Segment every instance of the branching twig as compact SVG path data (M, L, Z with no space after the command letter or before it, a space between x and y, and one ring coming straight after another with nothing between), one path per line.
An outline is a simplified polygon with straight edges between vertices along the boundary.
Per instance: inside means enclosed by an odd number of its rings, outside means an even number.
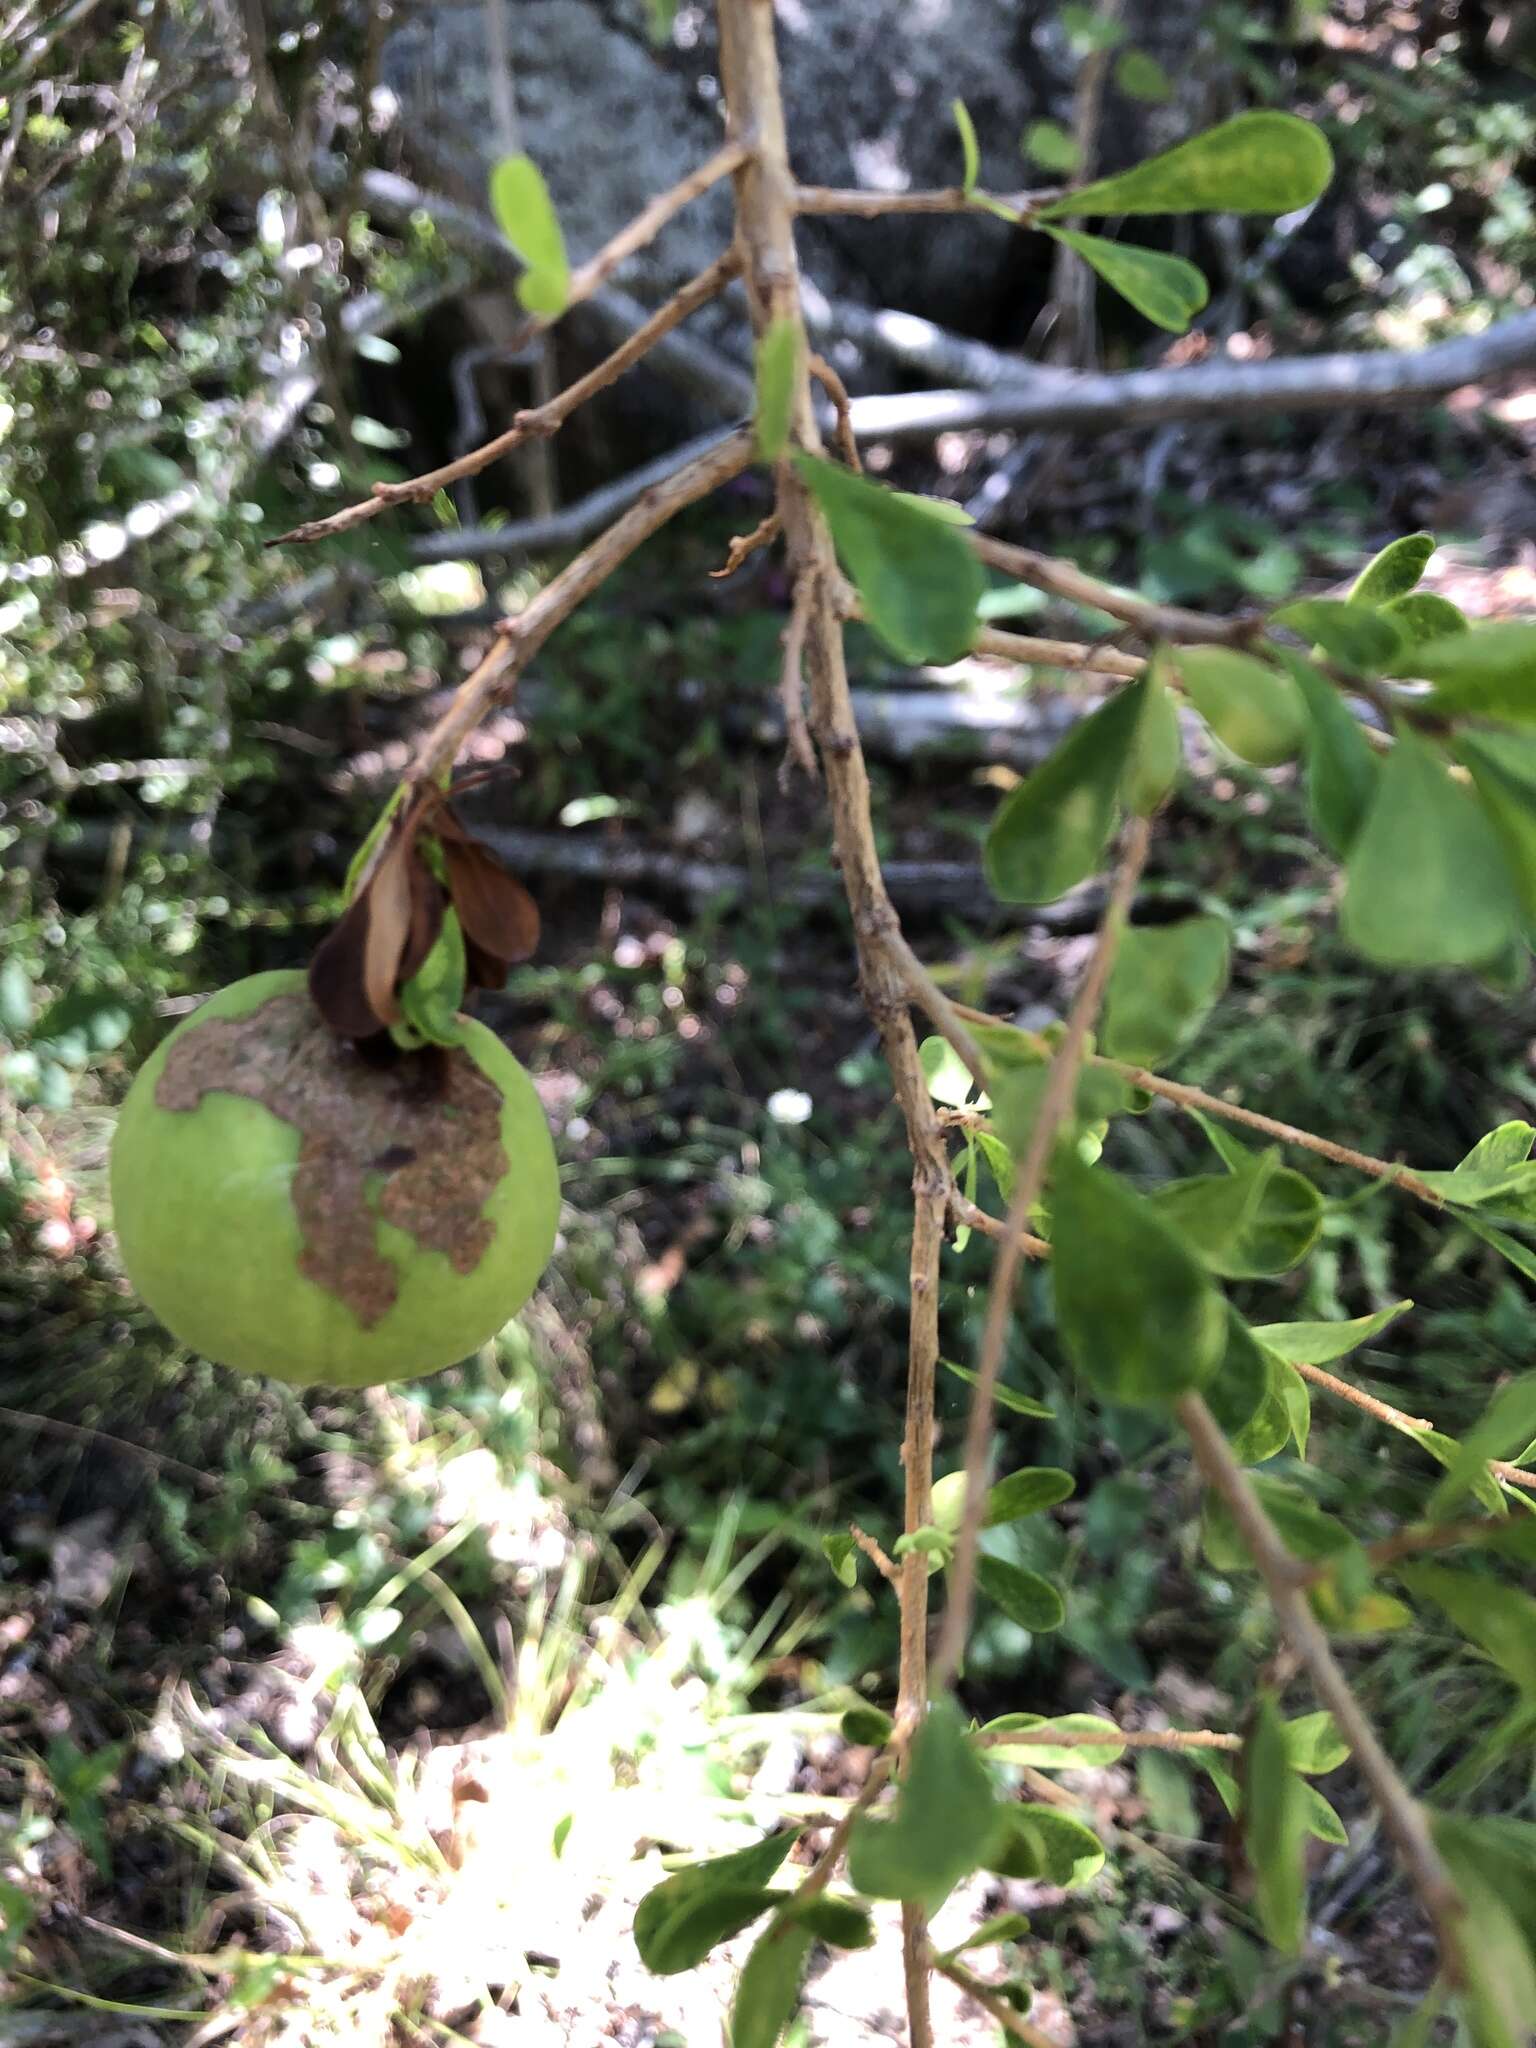
M750 556L759 549L771 545L780 533L781 525L776 507L765 515L748 534L734 536L730 542L725 563L719 568L709 572L712 579L720 580L735 574Z
M1428 1419L1414 1417L1317 1365L1297 1362L1294 1369L1304 1378L1396 1430L1413 1437L1421 1437L1434 1426ZM1502 1459L1488 1459L1488 1468L1498 1480L1536 1492L1536 1472Z
M1304 1149L1335 1163L1398 1186L1436 1209L1443 1209L1444 1199L1408 1167L1369 1155L1194 1087L1104 1055L1091 1055L1088 1064L1120 1074L1131 1086L1169 1101L1182 1108L1231 1121L1260 1132L1278 1142ZM944 1122L966 1128L987 1120L977 1112L956 1110L945 1113ZM957 1005L962 1017L975 1022L996 1023L987 1013Z
M1100 1057L1093 1062L1121 1073L1130 1084L1190 1110L1197 1110L1259 1131L1281 1143L1305 1149L1332 1162L1393 1184L1435 1208L1443 1209L1443 1198L1408 1168L1367 1154L1195 1088L1118 1061Z
M673 217L696 198L739 169L747 153L742 143L729 142L671 188L653 199L593 257L571 273L566 303L560 316L593 295L630 256L647 246ZM548 318L536 317L514 337L514 346L520 346L553 323Z
M889 1583L897 1584L902 1576L900 1567L890 1558L878 1541L856 1522L849 1522L849 1533L854 1543Z
M845 1852L855 1823L872 1804L889 1780L895 1760L888 1756L878 1760L871 1769L859 1793L839 1819L822 1851L795 1895L797 1902L803 1902L822 1893L831 1881Z
M1071 1107L1089 1033L1099 1010L1123 925L1148 851L1150 827L1146 818L1134 818L1127 827L1125 845L1092 958L1072 1008L1062 1042L1052 1062L1025 1155L1020 1162L1001 1249L992 1273L976 1383L969 1411L964 1451L966 1482L963 1514L950 1573L948 1602L935 1664L934 1684L947 1684L958 1670L970 1624L980 1530L990 1466L990 1436L995 1393L1002 1365L1025 1224L1042 1191L1054 1140Z
M1462 1981L1461 1932L1464 1905L1441 1860L1423 1814L1375 1734L1302 1590L1298 1563L1279 1538L1247 1476L1201 1396L1191 1393L1182 1396L1177 1409L1204 1478L1229 1511L1263 1580L1283 1636L1307 1670L1319 1700L1331 1712L1379 1806L1383 1821L1437 1935L1443 1972L1453 1982Z
M524 611L500 627L486 656L458 688L452 702L422 740L411 777L420 786L429 786L451 767L461 745L509 687L525 662L550 634L630 553L681 509L703 497L742 471L753 458L753 437L743 429L715 445L645 493L532 599Z
M641 360L653 345L722 289L738 267L734 251L728 251L670 298L649 320L594 369L541 406L517 413L510 427L481 446L436 469L399 482L376 484L369 498L281 535L271 545L314 542L352 529L396 505L424 501L442 489L480 471L527 441L554 433L575 410Z

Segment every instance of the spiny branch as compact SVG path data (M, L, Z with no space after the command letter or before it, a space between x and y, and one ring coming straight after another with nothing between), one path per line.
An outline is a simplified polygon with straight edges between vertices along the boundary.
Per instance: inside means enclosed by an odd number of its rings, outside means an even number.
M1025 1225L1043 1189L1052 1148L1059 1130L1069 1114L1090 1031L1099 1011L1119 939L1150 845L1150 824L1145 818L1134 818L1127 827L1125 845L1092 958L1072 1008L1062 1042L1052 1062L1025 1154L1020 1163L1000 1252L992 1271L976 1384L969 1411L964 1450L966 1483L963 1514L950 1573L948 1601L934 1671L934 1685L949 1683L958 1669L970 1627L980 1529L990 1469L990 1436L996 1388L1001 1372Z

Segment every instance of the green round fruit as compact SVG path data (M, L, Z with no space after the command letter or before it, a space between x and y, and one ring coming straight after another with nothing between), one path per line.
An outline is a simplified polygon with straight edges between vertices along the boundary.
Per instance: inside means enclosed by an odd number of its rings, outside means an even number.
M312 1007L302 973L274 971L228 986L176 1029L146 1062L124 1101L112 1147L111 1178L116 1230L125 1269L138 1294L184 1344L223 1364L301 1384L363 1385L435 1372L465 1357L496 1333L528 1299L553 1249L559 1212L558 1172L547 1124L530 1078L490 1030L468 1019L458 1048L376 1058L335 1038Z

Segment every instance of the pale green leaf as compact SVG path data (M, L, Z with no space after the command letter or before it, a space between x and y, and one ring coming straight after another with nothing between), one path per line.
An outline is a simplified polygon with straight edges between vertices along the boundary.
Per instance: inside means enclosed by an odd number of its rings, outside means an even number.
M1045 170L1058 175L1068 174L1076 168L1080 159L1080 147L1069 131L1055 121L1041 119L1030 123L1024 132L1021 142L1022 153Z
M1241 1817L1249 1863L1254 1875L1256 1900L1260 1921L1271 1944L1287 1954L1299 1950L1305 1929L1304 1843L1308 1828L1308 1806L1301 1783L1288 1762L1284 1726L1272 1695L1263 1695L1243 1757Z
M811 1928L786 1919L776 1919L758 1938L742 1970L731 2009L730 2048L774 2048L798 2008L802 1973L814 1935Z
M1295 116L1278 112L1260 111L1238 115L1122 173L1095 182L1057 200L1043 210L1044 217L1204 212L1281 214L1309 204L1325 189L1332 172L1332 151L1319 130Z
M1369 812L1379 769L1361 725L1338 691L1312 664L1290 649L1276 649L1303 699L1309 723L1306 758L1309 799L1319 836L1340 858L1348 855Z
M978 140L973 120L963 99L957 97L951 101L951 109L961 143L963 164L962 189L968 195L975 191L980 175L980 157Z
M1028 1712L1002 1715L984 1724L981 1733L992 1735L1016 1731L1029 1733L1030 1741L989 1745L987 1752L994 1760L1041 1770L1103 1769L1119 1761L1127 1748L1116 1724L1101 1717L1085 1714L1074 1714L1046 1719ZM1051 1743L1051 1734L1102 1737L1097 1741L1079 1744Z
M1536 733L1462 730L1455 738L1456 751L1470 774L1483 811L1499 841L1527 920L1536 922Z
M1295 683L1270 665L1244 653L1221 647L1179 647L1171 658L1190 700L1219 739L1241 758L1263 767L1289 760L1300 751L1308 732L1303 704Z
M1343 1321L1302 1321L1256 1326L1251 1331L1257 1341L1285 1361L1326 1366L1372 1340L1413 1307L1412 1301L1404 1300L1369 1315Z
M1272 614L1275 623L1287 626L1323 650L1330 660L1356 675L1371 676L1390 669L1402 651L1402 634L1391 617L1356 598L1348 600L1305 598L1292 601Z
M987 1493L982 1527L987 1528L1007 1525L1045 1510L1069 1498L1076 1489L1072 1474L1060 1469L1031 1467L1018 1470L997 1481Z
M1065 1606L1059 1590L1040 1574L983 1552L976 1560L977 1582L982 1592L1010 1621L1033 1634L1049 1633L1061 1627L1065 1619Z
M1196 1176L1169 1183L1151 1191L1158 1213L1200 1254L1212 1271L1226 1278L1266 1278L1291 1270L1312 1249L1322 1228L1323 1205L1320 1193L1306 1177L1282 1165L1278 1146L1258 1157L1238 1172Z
M1138 816L1151 817L1171 793L1183 764L1183 741L1177 702L1165 681L1166 651L1157 649L1145 678L1143 708L1122 779L1121 796L1128 810Z
M1052 1419L1054 1411L1045 1404L1000 1383L994 1390L994 1399L997 1406L1025 1417L1044 1420ZM946 1359L939 1362L952 1374L973 1388L978 1384L977 1372Z
M1469 1641L1484 1653L1518 1688L1528 1701L1536 1702L1536 1597L1484 1574L1459 1571L1440 1565L1424 1563L1397 1568L1404 1582L1415 1595L1433 1601Z
M851 1886L870 1897L920 1899L931 1905L942 1900L959 1880L980 1865L993 1833L997 1802L990 1776L968 1739L959 1710L949 1698L935 1701L912 1743L893 1819L860 1818L850 1838L847 1869Z
M1378 553L1360 574L1350 591L1349 602L1381 606L1414 590L1434 553L1436 545L1434 536L1426 532L1418 532L1395 539Z
M1184 258L1046 223L1046 231L1075 252L1128 303L1158 327L1181 334L1209 300L1209 284L1199 269Z
M1435 684L1434 706L1449 712L1504 719L1521 725L1536 722L1536 622L1498 621L1455 632L1406 651L1401 664L1403 672Z
M1149 54L1138 49L1128 49L1116 59L1114 74L1116 86L1129 97L1155 104L1165 103L1173 96L1174 86L1164 67Z
M517 286L520 301L528 312L550 319L563 312L569 297L569 267L563 234L542 173L526 153L502 157L491 169L489 181L490 208L507 242L527 267Z
M1067 1890L1089 1882L1104 1867L1104 1847L1092 1829L1055 1807L1037 1804L1014 1804L1000 1810L994 1837L984 1859L987 1869L1014 1879L1039 1879Z
M1455 604L1434 592L1414 591L1382 605L1383 615L1391 620L1406 648L1410 650L1451 635L1470 631L1470 622ZM1411 667L1411 657L1404 658Z
M716 1944L738 1932L775 1901L775 1895L764 1889L789 1854L800 1831L794 1828L767 1837L748 1848L692 1866L670 1877L643 1897L635 1914L634 1932L641 1959L655 1974L676 1974L696 1967Z

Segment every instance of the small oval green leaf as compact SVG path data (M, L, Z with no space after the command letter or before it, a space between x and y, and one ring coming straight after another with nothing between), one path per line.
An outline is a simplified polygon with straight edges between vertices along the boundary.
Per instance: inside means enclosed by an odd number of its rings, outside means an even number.
M564 310L569 298L569 269L563 233L543 176L529 155L517 154L503 158L491 168L489 183L490 208L505 238L527 267L516 288L525 310L545 318L554 318Z
M1065 1620L1065 1606L1058 1589L1040 1574L983 1553L977 1560L977 1581L983 1593L1014 1623L1032 1634L1048 1633L1060 1628Z
M1004 799L993 819L984 844L984 866L992 891L1003 901L1038 903L1054 901L1096 871L1116 822L1121 784L1145 704L1140 681L1115 696L1071 730L1050 756Z
M1183 258L1046 223L1046 232L1073 250L1123 299L1157 326L1175 333L1183 333L1209 300L1209 284L1198 268Z
M1071 1152L1061 1154L1053 1184L1053 1276L1058 1330L1065 1350L1084 1377L1107 1399L1160 1407L1207 1380L1220 1364L1227 1341L1225 1304L1195 1255L1148 1201L1106 1169L1085 1167Z
M1039 217L1204 212L1281 214L1309 204L1327 187L1333 168L1332 150L1320 131L1298 117L1281 112L1257 111L1236 116L1118 175L1096 181L1049 204Z
M821 458L798 452L792 460L825 517L841 562L859 592L869 626L899 659L915 664L955 662L971 646L985 577L980 560L953 525L881 486Z
M1377 964L1396 967L1475 966L1498 956L1518 933L1521 907L1495 832L1471 795L1455 785L1435 751L1410 733L1401 732L1381 768L1374 800L1348 861L1340 927L1351 944Z
M1418 532L1395 539L1378 553L1360 574L1350 591L1349 602L1381 606L1412 591L1418 583L1435 551L1435 537L1427 532Z
M1230 935L1225 919L1206 915L1162 926L1135 926L1123 932L1106 996L1102 1040L1107 1055L1155 1071L1198 1034L1226 985L1230 971Z
M1243 653L1224 648L1199 646L1177 648L1172 659L1190 699L1217 737L1239 757L1261 766L1273 766L1298 754L1306 736L1306 719L1296 684L1269 665Z

